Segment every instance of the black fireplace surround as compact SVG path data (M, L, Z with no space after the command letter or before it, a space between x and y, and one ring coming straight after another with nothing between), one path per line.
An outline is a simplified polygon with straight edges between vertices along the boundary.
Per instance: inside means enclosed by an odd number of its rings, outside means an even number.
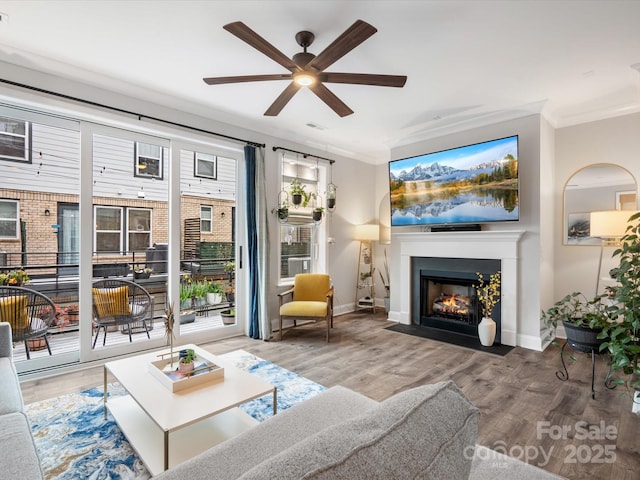
M475 293L475 287L478 283L477 272L482 273L487 283L492 274L500 271L502 261L495 259L482 259L427 257L411 257L411 317L413 325L428 329L436 329L477 338L477 326L482 318L481 306ZM496 336L493 344L498 346L501 342L500 333L501 327L500 302L493 309L492 317L496 324ZM440 300L444 299L448 304L455 298L456 307L442 307Z

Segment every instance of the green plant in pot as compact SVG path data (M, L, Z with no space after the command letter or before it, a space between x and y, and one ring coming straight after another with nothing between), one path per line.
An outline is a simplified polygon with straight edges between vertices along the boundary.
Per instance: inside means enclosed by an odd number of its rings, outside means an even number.
M640 390L640 367L638 363L640 359L640 211L630 216L629 220L631 224L627 227L625 235L621 239L621 246L613 252L613 257L619 257L619 265L611 271L612 275L616 280L616 284L608 287L614 301L609 311L611 317L613 321L604 327L603 331L606 341L602 344L602 348L611 354L611 369L628 377L615 379L614 383L624 385L637 391Z
M289 215L289 211L288 206L284 205L283 205L274 210L279 220L283 223L287 221Z
M306 207L312 196L310 192L305 192L306 185L303 185L300 179L296 178L290 183L290 188L291 200L294 206L299 206Z
M565 296L551 307L541 313L541 318L549 331L546 340L555 338L558 325L563 324L569 345L576 350L589 353L593 349L598 351L603 342L603 330L610 322L609 307L604 300L609 295L603 294L590 299L580 292L574 292Z
M188 373L194 370L194 362L197 357L196 352L192 349L184 349L179 351L179 363L178 368L181 373Z
M312 213L312 217L314 222L320 222L322 219L324 208L322 207L315 207Z

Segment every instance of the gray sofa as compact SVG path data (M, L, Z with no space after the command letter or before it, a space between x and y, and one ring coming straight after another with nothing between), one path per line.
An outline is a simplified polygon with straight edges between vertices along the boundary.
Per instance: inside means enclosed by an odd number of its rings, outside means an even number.
M13 361L13 350L11 330L9 323L0 322L0 453L0 477L10 479L42 479L43 475L28 420L24 412L24 405L20 386Z
M508 457L476 444L478 411L451 381L409 389L379 403L343 387L334 387L263 422L247 432L220 444L154 478L158 480L267 479L346 479L402 479L541 480L561 478L513 458Z

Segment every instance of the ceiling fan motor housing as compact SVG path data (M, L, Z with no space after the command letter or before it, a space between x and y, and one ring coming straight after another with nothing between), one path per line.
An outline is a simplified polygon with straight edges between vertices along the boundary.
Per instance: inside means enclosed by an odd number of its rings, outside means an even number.
M302 52L295 54L292 58L293 62L297 65L301 67L305 67L315 56L314 54L306 52Z

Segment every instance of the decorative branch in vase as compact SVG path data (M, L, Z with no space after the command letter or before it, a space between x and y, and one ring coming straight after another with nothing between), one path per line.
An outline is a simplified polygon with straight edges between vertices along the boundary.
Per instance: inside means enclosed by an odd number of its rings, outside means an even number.
M167 337L167 341L170 347L170 368L173 369L173 343L174 335L173 333L175 320L173 307L171 303L165 310L165 336Z
M500 299L501 272L499 271L490 276L489 281L486 282L482 273L476 272L478 279L478 283L475 288L477 297L480 303L483 317L481 322L478 325L478 333L480 341L483 346L492 346L495 339L496 331L496 323L491 317L494 307L499 303Z

